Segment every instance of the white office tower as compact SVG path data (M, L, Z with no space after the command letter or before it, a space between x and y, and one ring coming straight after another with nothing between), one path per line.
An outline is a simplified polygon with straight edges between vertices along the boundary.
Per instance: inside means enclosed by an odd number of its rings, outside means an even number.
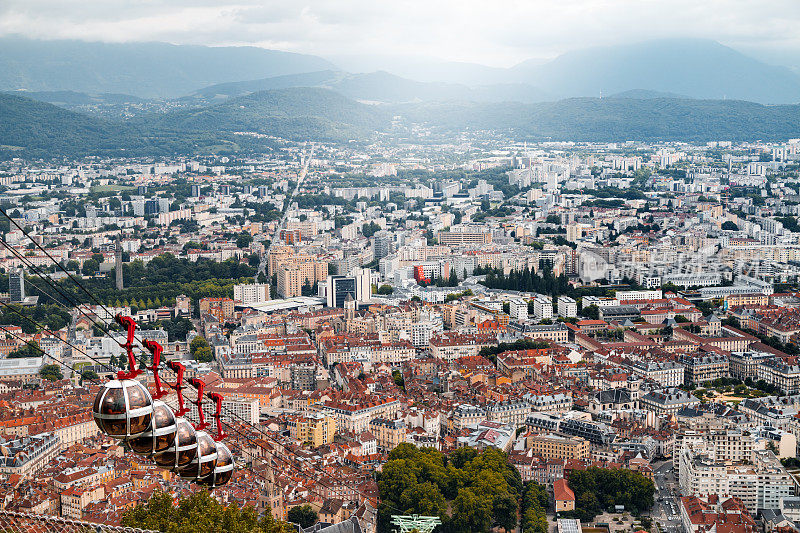
M540 295L535 298L534 303L534 312L535 318L539 320L552 318L553 312L552 297L544 295Z
M526 320L528 317L528 302L521 298L515 298L510 301L509 308L509 315L513 320L522 321Z
M354 270L353 275L355 278L356 293L355 298L358 303L362 303L370 301L371 297L372 279L372 273L370 269L366 268L359 268Z
M268 284L238 284L234 286L234 300L240 302L245 305L251 305L265 302L270 299L270 292Z
M570 297L566 296L560 296L557 301L558 310L558 314L563 317L577 317L577 305L576 300Z

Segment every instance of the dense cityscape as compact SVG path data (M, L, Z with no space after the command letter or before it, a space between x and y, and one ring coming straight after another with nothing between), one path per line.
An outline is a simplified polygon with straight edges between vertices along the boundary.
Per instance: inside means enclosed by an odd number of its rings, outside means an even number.
M800 533L800 32L800 4L793 0L736 1L526 0L405 2L228 0L3 0L0 4L0 533Z
M755 531L758 522L785 529L800 518L796 485L800 398L799 333L800 143L506 143L463 139L460 144L346 147L316 143L288 143L262 157L149 160L101 159L52 165L11 160L2 164L5 294L1 364L4 510L134 526L132 509L165 490L173 499L191 496L196 486L127 453L117 441L100 433L89 409L104 376L127 366L119 328L104 328L117 313L137 320L143 337L161 342L166 357L179 359L237 414L229 444L239 465L229 485L215 489L213 498L303 525L357 523L361 531L388 531L392 514L437 516L452 531L516 530L545 532L575 520L613 531L646 529L668 532Z

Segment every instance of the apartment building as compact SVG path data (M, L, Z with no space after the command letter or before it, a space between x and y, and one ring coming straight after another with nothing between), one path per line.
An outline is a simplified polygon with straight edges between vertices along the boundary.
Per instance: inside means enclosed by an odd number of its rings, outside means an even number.
M37 434L3 442L3 447L9 451L7 455L0 456L0 473L10 475L16 474L24 478L32 477L43 468L48 462L59 454L61 450L61 445L58 437L52 433Z
M91 487L72 487L60 494L61 514L64 518L81 519L83 515L83 509L93 502L99 501L105 498L105 490L103 485L98 485Z
M464 231L460 232L448 231L440 231L437 235L440 245L447 246L454 246L477 245L490 244L492 241L492 234L488 231Z
M582 460L590 458L590 442L583 438L576 436L568 437L551 434L546 435L528 435L526 438L526 448L534 454L546 459Z
M716 429L704 431L693 430L687 431L682 435L676 437L674 454L678 455L684 446L691 446L694 450L699 450L718 461L737 463L750 461L753 453L757 447L755 436L750 430L735 429Z
M509 400L495 403L488 406L486 410L488 420L516 426L522 425L527 417L533 411L531 406L526 400Z
M800 365L788 363L781 359L774 357L762 360L756 367L756 380L763 380L778 387L785 394L793 395L800 393Z
M528 316L528 302L521 298L514 298L509 301L509 315L512 320L522 321L527 320Z
M758 375L757 368L764 361L775 358L774 354L766 352L752 351L744 352L732 352L729 356L729 373L731 377L739 379L743 381L749 378L756 381Z
M675 413L686 407L695 407L701 402L689 392L676 388L666 388L658 391L652 391L640 397L639 403L640 408L652 411L657 415L670 415Z
M336 336L324 340L320 346L320 353L325 364L329 367L336 363L362 362L383 363L398 365L406 361L412 360L416 355L416 349L409 341L396 341L382 342L376 338L367 338L352 336Z
M234 316L234 301L229 298L201 298L198 303L199 310L201 315L206 314L210 314L215 317L218 321L222 323Z
M497 341L497 336L491 333L481 334L462 334L445 332L431 338L430 343L431 353L433 357L449 361L464 357L477 355L483 347L496 345Z
M303 443L307 443L314 447L318 447L332 443L336 432L336 421L333 417L317 412L312 412L307 415L288 417L287 424L291 437Z
M399 400L393 398L372 397L350 402L330 400L317 403L311 406L312 409L336 419L336 427L346 431L358 433L368 430L370 421L375 418L381 418L394 419L400 405Z
M277 276L277 293L284 298L290 298L302 295L302 287L303 283L301 280L302 275L300 269L296 266L283 266L278 269Z
M269 288L269 284L263 284L255 283L253 284L238 284L234 285L234 300L240 302L245 305L249 305L261 303L268 301L270 299Z
M685 444L679 454L679 481L682 491L687 494L715 495L719 497L735 497L742 501L749 511L753 513L760 509L780 509L781 500L794 495L794 481L772 452L767 450L754 450L749 461L738 463L726 462L706 453L705 447Z
M616 291L615 296L619 302L624 302L644 300L659 300L663 298L663 292L659 289L657 290L631 291Z
M540 339L551 340L558 343L568 342L569 338L569 328L563 323L536 325L538 324L510 322L507 327L509 333L520 335L530 339Z
M405 441L407 428L405 421L401 419L394 419L392 420L381 417L372 419L369 423L369 431L377 438L377 446L383 451L391 451L401 443Z
M684 381L687 383L693 383L697 385L720 378L729 376L729 362L727 356L719 354L706 354L708 355L688 356L684 356L679 359L680 364L684 366Z
M457 432L469 427L474 427L487 418L487 413L484 408L467 404L459 404L452 412L448 419L451 425L449 428L451 432Z
M534 300L534 315L537 320L550 319L553 315L553 308L552 297L543 295L539 295Z
M566 317L577 317L577 302L572 298L568 296L560 296L557 300L557 311L559 316Z
M683 365L672 361L650 361L638 360L627 366L634 375L642 379L652 381L657 383L663 387L677 387L684 384L685 376L685 370Z

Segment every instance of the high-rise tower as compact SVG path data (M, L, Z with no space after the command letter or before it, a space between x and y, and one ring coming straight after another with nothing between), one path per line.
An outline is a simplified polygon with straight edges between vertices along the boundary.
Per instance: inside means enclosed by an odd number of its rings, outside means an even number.
M123 272L123 254L121 242L121 238L118 237L116 242L115 253L115 264L116 284L116 288L120 291L124 289Z
M15 271L10 272L9 277L9 293L11 302L19 303L24 301L26 297L25 288L25 272L23 268L20 268Z

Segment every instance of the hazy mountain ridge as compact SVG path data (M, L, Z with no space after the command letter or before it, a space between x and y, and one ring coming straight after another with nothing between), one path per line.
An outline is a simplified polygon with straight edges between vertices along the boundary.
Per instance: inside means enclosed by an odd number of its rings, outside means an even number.
M124 93L142 97L178 97L204 86L225 82L336 68L330 62L315 56L250 47L216 47L181 45L154 42L144 43L104 43L63 40L55 41L44 41L13 37L0 38L0 90L60 91L67 90L89 93Z
M800 103L800 76L787 68L768 65L714 41L695 39L668 39L619 46L590 48L566 53L545 64L530 65L524 62L510 69L514 79L536 85L549 92L569 97L619 93L635 89L673 93L701 99L731 99L748 100L763 103Z
M396 103L426 101L452 101L498 102L503 101L537 102L553 99L553 97L527 84L517 83L471 86L455 83L433 82L421 82L405 78L383 71L355 74L339 71L322 71L215 85L198 90L188 98L211 100L222 97L238 96L261 90L295 87L313 87L328 88L352 99L384 103Z
M140 118L136 122L147 126L179 131L249 131L297 139L340 141L359 136L368 136L388 124L388 115L372 107L351 100L333 91L320 88L299 87L261 91L234 98L220 104Z
M105 93L93 94L69 90L62 90L60 91L16 91L14 94L27 98L62 106L76 106L98 104L116 105L130 103L140 103L145 101L145 99L127 94L117 93Z
M455 100L485 102L515 101L529 103L579 96L601 96L638 91L659 93L663 96L708 99L741 99L765 103L800 103L800 74L788 68L768 65L714 41L695 39L667 39L617 46L591 48L567 52L550 61L529 60L507 69L474 64L420 59L365 57L358 61L341 57L339 67L321 57L248 47L211 47L145 43L114 44L73 41L44 41L0 37L0 90L73 91L90 94L119 93L151 98L175 98L185 96L208 98L212 90L230 97L257 91L293 87L328 87L354 99L389 103Z

